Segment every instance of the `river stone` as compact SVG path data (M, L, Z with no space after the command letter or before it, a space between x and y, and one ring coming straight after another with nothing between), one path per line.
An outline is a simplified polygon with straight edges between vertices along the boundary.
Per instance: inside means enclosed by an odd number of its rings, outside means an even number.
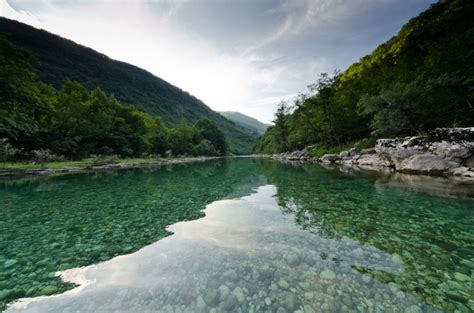
M352 308L354 305L352 301L349 297L347 297L347 296L343 298L342 301L348 308Z
M237 304L237 298L232 294L228 294L223 300L221 303L222 308L229 311L234 309L234 308Z
M288 282L286 280L282 279L281 278L278 282L278 286L283 289L288 289L290 287Z
M267 306L270 306L272 303L271 299L268 297L266 297L264 301Z
M439 156L428 153L414 155L402 161L400 166L398 170L408 172L435 173L442 172L455 167L459 166L459 164L449 161Z
M218 288L219 296L219 297L221 301L228 295L229 295L230 291L230 290L227 286L223 285L222 285Z
M456 176L473 177L474 179L474 167L473 167L459 166L461 167L453 168L449 171L452 175Z
M320 275L322 279L329 280L333 280L336 276L336 275L332 270L328 269L324 269L321 273Z
M245 296L243 291L240 287L236 287L233 291L232 294L236 297L238 302L241 303L245 300Z
M362 274L362 278L363 282L367 284L371 282L371 278L370 275L366 274L364 274L363 276Z
M227 270L221 275L221 279L225 281L227 281L234 282L234 283L238 280L238 276L236 271L234 270Z
M11 260L8 260L4 262L4 266L7 268L11 267L16 264L18 263L18 261L14 259L9 259Z
M462 273L456 272L455 271L454 276L455 280L463 282L471 280L470 279L470 277Z
M356 163L360 165L361 166L382 167L386 167L391 166L391 163L377 154L365 154L358 158Z
M260 276L259 278L263 280L267 280L272 279L274 271L273 269L266 264L260 269L259 276Z
M214 306L217 304L218 300L218 293L216 290L212 289L209 289L205 291L203 295L203 299L208 306Z
M196 304L197 308L202 309L204 309L206 307L206 303L205 302L201 296L198 296L196 302Z
M6 298L10 296L11 293L12 295L12 291L7 289L5 290L0 290L0 300L6 299Z
M421 308L416 305L411 305L410 307L406 308L404 312L407 313L421 313L423 312Z
M464 165L469 168L474 168L474 153L472 156L466 159Z
M309 283L305 281L306 282L300 282L299 285L303 290L308 291L310 289L310 285Z
M320 159L321 162L325 164L330 164L335 162L339 160L340 160L340 156L337 154L324 154Z
M471 145L462 144L458 143L451 143L444 141L436 142L432 143L429 149L432 153L439 156L443 158L451 158L449 159L458 158L466 158L470 156L471 152Z
M296 266L300 264L300 259L298 255L294 254L289 254L285 256L285 260L288 265L292 266Z
M287 292L286 292L284 300L284 305L288 310L292 311L295 309L296 305L296 301L297 301L296 297L293 293Z
M56 286L50 285L42 289L41 293L44 295L50 295L55 293L59 290L58 289Z

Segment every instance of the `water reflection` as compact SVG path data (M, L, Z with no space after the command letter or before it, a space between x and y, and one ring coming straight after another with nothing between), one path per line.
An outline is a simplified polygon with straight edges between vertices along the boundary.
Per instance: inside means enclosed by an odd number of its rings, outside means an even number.
M175 234L131 255L118 257L110 261L84 269L66 271L64 275L76 282L80 281L94 281L80 291L52 297L25 305L15 305L11 312L24 310L34 312L105 312L117 310L135 312L188 312L229 311L252 312L268 311L275 312L292 312L298 309L313 313L317 308L334 312L348 312L352 309L394 311L406 308L433 310L396 287L381 283L353 269L355 265L395 273L402 272L402 260L375 248L365 246L348 238L326 238L303 231L294 222L291 216L282 215L275 196L276 188L271 185L258 188L255 194L240 199L217 201L206 207L206 217L195 221L175 224L169 229Z
M265 159L241 159L166 171L134 171L127 180L121 173L109 178L107 187L89 181L89 192L91 203L113 191L115 195L104 200L103 205L112 200L134 206L123 217L149 223L144 212L161 221L160 225L172 222L167 216L173 216L179 221L183 213L199 216L199 209L206 208L204 218L175 224L168 229L174 234L129 255L116 257L98 265L63 272L64 279L83 284L83 288L37 301L16 303L9 311L46 312L107 311L173 312L190 311L291 312L299 310L306 312L404 312L473 311L474 229L474 187L466 183L454 184L447 179L379 174L348 170L324 169L316 165L283 164ZM58 178L59 190L69 190L71 183ZM113 225L128 219L117 217L109 222ZM76 207L91 210L79 196L82 205ZM16 190L19 202L26 196ZM134 225L135 233L140 234L143 229ZM155 210L142 211L152 203ZM136 246L145 244L138 239Z

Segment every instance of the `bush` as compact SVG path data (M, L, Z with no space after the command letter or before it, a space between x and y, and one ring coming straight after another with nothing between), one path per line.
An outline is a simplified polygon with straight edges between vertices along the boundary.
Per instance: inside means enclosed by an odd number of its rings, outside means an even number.
M36 163L46 163L54 161L63 161L65 160L63 156L57 155L50 150L48 149L41 149L37 150L32 150L30 153L30 159L34 161Z
M307 153L307 156L319 158L326 154L338 154L343 151L345 151L351 149L352 145L348 144L349 145L333 146L329 147L321 145L315 145L312 150Z
M211 142L212 141L206 140L208 139L203 139L199 144L195 146L195 155L200 156L216 156L220 154L220 152L216 150Z
M100 166L110 164L116 164L119 158L117 155L91 155L91 159L93 167L94 166Z
M0 139L0 161L11 161L15 159L15 156L19 156L22 152L21 149L18 149L14 147L10 144L9 143L7 138L4 138Z

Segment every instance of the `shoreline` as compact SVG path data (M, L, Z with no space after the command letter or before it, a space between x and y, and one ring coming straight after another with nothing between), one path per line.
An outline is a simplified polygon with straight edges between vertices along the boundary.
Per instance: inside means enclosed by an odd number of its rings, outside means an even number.
M155 166L172 165L206 161L211 160L229 158L225 156L217 157L203 157L189 157L166 159L130 159L130 163L125 159L120 160L117 162L97 165L87 164L75 166L51 167L48 168L48 164L45 164L44 167L36 168L0 168L0 178L4 178L24 176L49 175L67 173L76 173L109 170L114 170L138 168Z
M381 172L387 172L434 176L454 177L460 179L474 181L474 127L468 128L439 128L434 130L426 136L420 136L397 138L378 139L374 147L359 150L355 147L337 154L325 154L321 156L312 156L313 146L308 146L301 150L268 155L272 159L310 163L317 163L323 166L332 165L375 170Z

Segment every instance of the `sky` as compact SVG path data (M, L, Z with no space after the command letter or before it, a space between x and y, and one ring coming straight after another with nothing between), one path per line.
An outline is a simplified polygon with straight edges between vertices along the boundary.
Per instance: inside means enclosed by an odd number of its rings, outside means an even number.
M397 33L408 20L427 9L435 0L195 0L158 0L154 1L124 0L0 0L0 15L41 28L92 48L112 58L139 66L196 96L216 111L238 111L266 122L271 122L276 107L280 101L293 99L298 93L307 91L307 86L315 82L319 73L345 69Z

